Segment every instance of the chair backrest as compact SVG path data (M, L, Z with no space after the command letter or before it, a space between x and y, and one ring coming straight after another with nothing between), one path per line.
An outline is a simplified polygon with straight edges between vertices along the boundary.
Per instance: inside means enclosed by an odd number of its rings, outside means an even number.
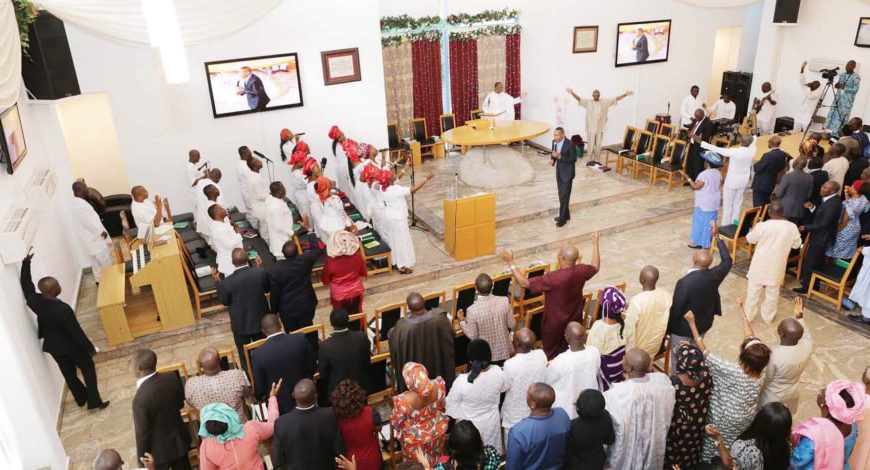
M364 313L360 313L349 315L348 320L348 329L352 331L365 331L367 323L366 314Z
M860 269L856 269L855 270L856 266L861 266L863 257L862 250L863 247L859 247L856 251L849 264L844 275L844 281L854 280L857 276Z
M311 343L316 345L317 343L326 340L326 328L324 324L320 323L303 327L293 331L292 333L304 335Z
M656 135L654 139L653 150L653 162L658 163L662 161L666 156L668 150L669 142L670 142L668 137L661 135Z
M388 364L390 357L390 352L377 354L372 356L368 367L365 373L365 383L363 385L368 395L368 400L370 404L376 403L393 394L395 390L394 384L389 375Z
M672 139L675 133L675 128L674 126L670 124L662 123L659 130L659 134L665 136Z
M189 377L188 371L185 364L181 362L169 364L156 369L156 372L163 373L174 373L178 377L182 384L182 386L185 385Z
M746 236L754 225L761 211L761 207L753 207L745 210L741 216L736 233L738 239Z
M512 273L505 273L497 276L493 276L493 287L492 294L494 295L507 297L510 296L510 288L512 280Z
M390 123L387 125L388 137L388 142L389 148L398 148L401 144L401 140L397 123Z
M388 333L393 328L404 313L405 303L399 303L381 307L375 310L376 339L375 337L376 344L388 340Z
M476 291L475 286L473 282L460 285L453 288L452 297L451 318L456 318L456 312L460 310L467 312L469 306L470 306L474 303Z
M535 333L535 334L538 339L542 339L542 325L544 306L540 305L526 311L525 326Z
M411 134L412 138L417 141L420 142L426 141L428 136L427 132L425 119L422 118L410 119Z
M445 132L454 128L455 126L455 119L454 114L443 114L439 116L439 120L441 128L441 134L445 133Z
M659 125L660 123L658 121L654 120L647 119L645 123L645 131L646 131L654 135L658 133L659 129Z
M251 357L253 351L261 346L266 343L266 338L249 343L243 345L243 351L248 368L248 377L251 384L255 383L254 382L252 371L253 369L253 365Z
M548 272L550 268L549 264L545 264L543 265L535 266L527 269L526 274L528 279L541 276ZM521 290L522 294L521 298L524 300L528 300L539 297L543 294L534 294L530 289L522 288Z
M678 165L682 164L685 158L687 147L686 141L681 140L673 140L670 152L670 162L673 164Z
M623 150L631 150L634 148L635 140L638 130L631 126L626 126L624 137L622 143Z
M640 154L645 153L649 151L653 143L653 136L654 134L647 131L639 131L635 149L634 148L635 153Z
M228 348L222 349L218 351L222 370L238 369L239 365L236 356L235 348L229 347Z
M423 297L425 308L430 310L435 309L441 307L445 303L446 295L446 291L441 291L439 292L434 292L424 295Z
M727 137L721 136L717 136L712 139L711 144L718 147L726 148L730 146L730 141Z
M592 292L584 292L583 295L584 302L583 317L582 322L586 327L587 329L591 327L591 323L595 320L593 320L594 315L592 310L595 304L592 301Z
M453 343L454 349L454 359L456 371L457 374L464 372L467 367L469 361L468 356L468 346L470 342L469 338L465 336L461 329L455 331L455 334Z
M476 120L480 119L482 113L481 109L470 110L470 115L472 120Z

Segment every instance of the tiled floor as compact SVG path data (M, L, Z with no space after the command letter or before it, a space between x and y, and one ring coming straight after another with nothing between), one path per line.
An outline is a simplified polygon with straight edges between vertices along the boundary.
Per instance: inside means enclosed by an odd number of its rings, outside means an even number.
M627 281L629 296L639 292L638 271L646 264L656 265L661 273L660 286L670 290L690 265L692 251L686 247L691 219L691 194L686 190L645 189L630 179L579 168L578 175L589 184L574 190L587 191L592 187L625 190L625 197L582 208L576 212L568 225L560 229L553 227L551 215L519 220L498 229L498 244L515 249L519 264L540 260L554 263L557 246L565 242L577 243L585 260L591 257L589 235L594 230L601 231L602 269L586 288L591 291L608 284ZM135 382L128 369L129 354L99 361L98 372L103 397L113 402L107 410L96 412L82 411L67 395L61 433L67 452L71 455L73 468L87 468L100 448L112 447L119 450L127 462L132 462L135 450L130 409ZM456 264L441 251L442 242L435 236L421 231L412 231L419 261L414 276L378 275L367 281L366 311L370 314L376 306L403 300L409 291L430 292L449 288L472 280L477 272L502 272L505 266L493 256ZM824 310L825 315L837 314L810 301L806 322L816 341L816 351L801 383L801 403L796 422L817 414L814 398L820 388L835 377L858 379L868 361L870 346L867 337L815 313ZM208 327L192 330L153 344L161 364L184 361L191 370L198 351L207 345L232 346L232 341L225 312L209 318ZM710 348L730 358L735 358L742 333L734 299L744 296L746 282L743 277L731 273L721 287L724 313L707 337ZM83 280L77 312L86 331L99 342L104 340L94 306L96 289L91 278ZM539 185L515 189L517 201L525 201L521 193L556 192L547 181L540 181ZM757 333L766 341L776 342L775 327L756 324ZM789 300L780 298L780 320L791 312ZM316 321L326 321L328 302L322 300Z

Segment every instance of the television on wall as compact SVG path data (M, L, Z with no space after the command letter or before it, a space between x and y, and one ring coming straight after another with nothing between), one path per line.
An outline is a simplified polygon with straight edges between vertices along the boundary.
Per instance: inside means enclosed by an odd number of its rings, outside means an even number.
M208 62L205 65L213 113L215 118L302 106L303 102L297 53L292 53Z
M18 106L16 104L0 113L0 134L3 138L0 141L0 160L6 168L6 170L10 175L18 167L27 153L27 148Z
M658 20L656 21L648 21L625 23L618 24L617 33L617 41L615 63L616 67L663 62L668 61L669 44L671 29L671 20Z

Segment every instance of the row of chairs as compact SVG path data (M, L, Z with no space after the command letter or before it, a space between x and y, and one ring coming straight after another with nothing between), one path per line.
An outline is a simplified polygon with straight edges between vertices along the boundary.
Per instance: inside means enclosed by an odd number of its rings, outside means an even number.
M408 121L409 138L421 144L421 156L437 158L438 155L433 150L438 143L430 133L424 118L415 118ZM395 154L401 155L405 148L402 142L402 134L398 122L391 122L387 124L388 146L391 156ZM439 114L440 131L439 136L456 127L455 113ZM472 121L479 119L482 113L482 109L475 109L470 112Z

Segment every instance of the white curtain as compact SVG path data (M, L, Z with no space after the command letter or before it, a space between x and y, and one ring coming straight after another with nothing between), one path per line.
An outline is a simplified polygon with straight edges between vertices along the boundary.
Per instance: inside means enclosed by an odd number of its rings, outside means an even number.
M11 1L0 1L0 112L13 105L18 99L22 85L21 68L22 63L20 41L14 8Z
M744 6L760 1L758 0L678 0L679 2L690 5L705 8L728 8Z
M39 6L66 22L104 37L124 43L136 45L149 45L149 40L141 5L142 0L40 0ZM202 43L231 34L249 26L272 11L283 0L175 0L177 15L184 45Z

